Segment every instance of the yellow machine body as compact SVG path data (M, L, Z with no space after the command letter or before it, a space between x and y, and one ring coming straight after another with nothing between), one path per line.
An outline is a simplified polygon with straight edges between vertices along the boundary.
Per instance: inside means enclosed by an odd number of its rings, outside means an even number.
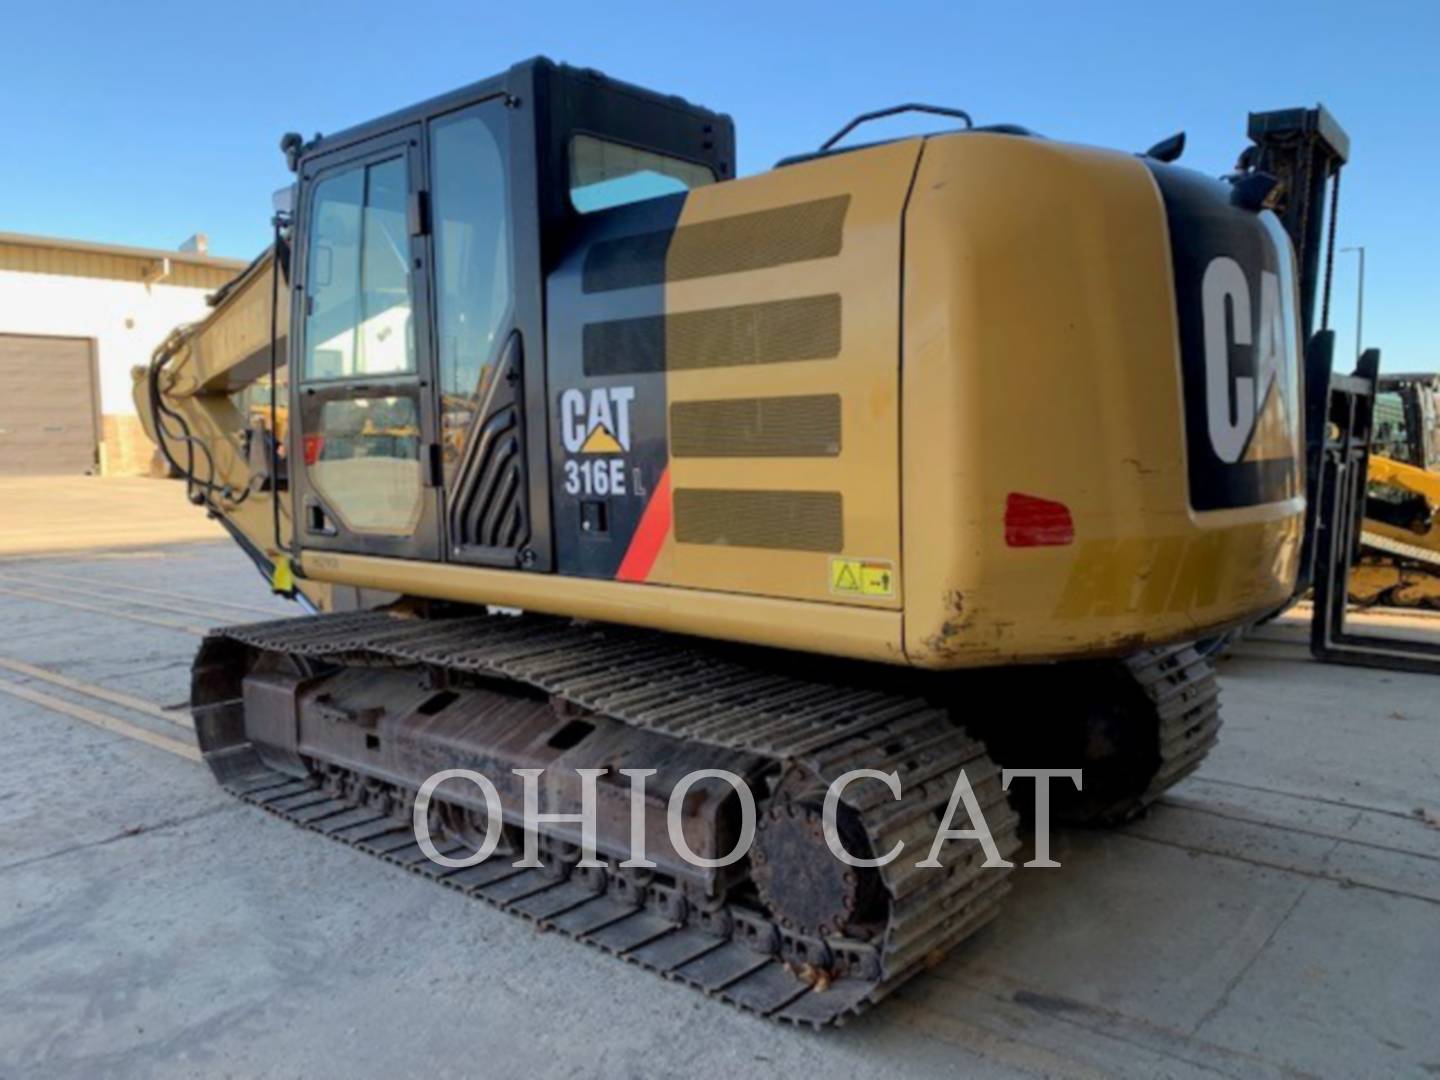
M1298 350L1290 248L1272 245L1280 261L1243 301L1221 291L1222 361L1187 354L1185 303L1202 298L1202 287L1177 288L1176 220L1152 168L1132 155L1009 135L977 132L900 141L796 163L761 175L694 188L685 195L668 249L662 304L666 327L664 459L638 530L654 548L610 576L535 572L313 547L299 538L300 586L323 605L325 584L524 609L894 663L948 669L1111 655L1209 634L1275 610L1294 590L1304 511ZM162 387L171 406L191 416L232 493L255 487L253 458L240 446L247 415L234 396L263 375L256 306L271 282L264 266L182 345ZM1215 409L1218 378L1223 434L1250 421L1235 467L1270 479L1235 506L1196 506L1196 386ZM686 335L686 316L793 301L809 301L809 314L756 337L750 362L708 365L703 336ZM233 523L270 559L292 547L289 506L274 529L267 487L233 511ZM571 286L589 251L578 249L550 275L549 341L556 348L563 318L585 321L596 299ZM833 226L818 218L763 228L766 213L841 206L844 213L829 254L791 258L785 238ZM706 260L741 243L777 246L764 265L716 271ZM762 352L788 333L804 358L771 362ZM560 422L561 387L550 373L548 425ZM801 399L811 411L768 413L766 403ZM1248 347L1267 359L1234 361Z
M1372 452L1368 466L1369 498L1361 536L1362 556L1350 573L1348 589L1350 601L1364 605L1381 604L1405 607L1440 608L1440 473Z

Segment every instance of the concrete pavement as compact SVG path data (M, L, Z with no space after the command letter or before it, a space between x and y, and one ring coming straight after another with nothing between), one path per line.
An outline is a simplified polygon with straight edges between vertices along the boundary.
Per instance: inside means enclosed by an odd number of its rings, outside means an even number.
M219 539L225 536L223 529L186 500L183 482L142 477L0 477L0 557L46 552L79 551Z
M1019 870L1005 914L981 935L854 1025L821 1035L785 1029L734 1012L675 985L231 801L181 749L192 736L167 707L183 702L198 628L286 612L230 544L198 544L1 563L0 656L0 1077L45 1076L695 1075L980 1076L1384 1076L1440 1074L1434 973L1440 970L1440 831L1415 811L1440 813L1440 712L1433 678L1313 665L1283 623L1240 647L1221 667L1227 725L1208 764L1141 821L1114 832L1059 831L1053 845L1061 870Z

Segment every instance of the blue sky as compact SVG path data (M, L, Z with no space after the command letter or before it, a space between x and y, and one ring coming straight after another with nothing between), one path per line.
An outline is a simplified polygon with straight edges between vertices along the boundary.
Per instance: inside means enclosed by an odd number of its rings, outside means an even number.
M289 179L276 145L284 130L332 131L492 73L539 52L727 111L737 120L740 172L758 172L786 154L814 147L854 113L910 99L964 107L980 122L1020 122L1051 137L1137 150L1180 128L1190 136L1185 163L1213 174L1227 170L1243 144L1246 111L1325 101L1353 137L1354 160L1343 181L1340 242L1367 246L1365 338L1384 349L1388 370L1440 367L1433 317L1440 312L1440 141L1434 137L1440 94L1440 3L1243 3L796 3L725 0L720 3L434 3L304 2L23 4L10 0L0 14L7 41L0 120L8 145L0 160L0 229L167 248L202 229L215 253L249 258L266 243L270 193ZM1346 254L1337 261L1334 321L1346 351L1354 343L1355 257Z

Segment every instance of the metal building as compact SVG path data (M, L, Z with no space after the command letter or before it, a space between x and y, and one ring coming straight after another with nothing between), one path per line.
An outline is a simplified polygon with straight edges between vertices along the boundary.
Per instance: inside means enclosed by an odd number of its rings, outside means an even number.
M148 362L152 350L176 325L201 318L208 312L205 297L245 268L243 261L210 257L202 237L191 238L183 250L165 251L0 232L0 476L144 473L151 463L152 447L141 429L131 398L131 368Z

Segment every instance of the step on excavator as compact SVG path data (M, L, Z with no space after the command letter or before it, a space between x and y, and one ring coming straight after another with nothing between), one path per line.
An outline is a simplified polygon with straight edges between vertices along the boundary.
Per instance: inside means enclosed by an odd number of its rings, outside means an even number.
M1323 108L1251 115L1251 148L1235 173L1219 180L1179 166L1183 135L1138 154L1065 144L1012 124L976 125L961 110L911 105L860 116L820 149L739 179L730 117L588 71L540 60L337 134L282 140L295 184L277 197L275 244L217 297L207 320L175 331L137 378L136 401L164 457L272 584L310 614L210 633L194 662L192 704L201 750L221 785L268 811L761 1015L818 1028L851 1018L963 943L995 917L1008 890L1026 794L1003 789L1000 767L1084 770L1081 791L1054 784L1055 813L1092 826L1126 821L1199 766L1221 727L1214 671L1195 643L1276 610L1304 578L1310 413L1323 409L1327 372L1306 372L1325 195L1347 153L1344 135ZM963 773L1002 859L971 837L945 841L934 864L843 865L827 846L822 803L837 778L861 768L881 772L843 787L834 824L850 853L926 852ZM422 783L441 769L478 770L504 789L498 822L474 785L446 783L423 818L447 859L499 830L495 855L460 869L428 859L410 819ZM537 805L558 816L596 805L595 860L574 824L549 821L526 836L518 769L545 770ZM905 110L933 115L933 135L841 143L860 124ZM703 771L741 776L757 802L752 845L740 860L724 864L745 824L736 789ZM640 797L657 811L637 838L627 769L654 769ZM662 826L678 789L681 843ZM529 838L541 866L516 866ZM579 770L601 771L588 797Z

